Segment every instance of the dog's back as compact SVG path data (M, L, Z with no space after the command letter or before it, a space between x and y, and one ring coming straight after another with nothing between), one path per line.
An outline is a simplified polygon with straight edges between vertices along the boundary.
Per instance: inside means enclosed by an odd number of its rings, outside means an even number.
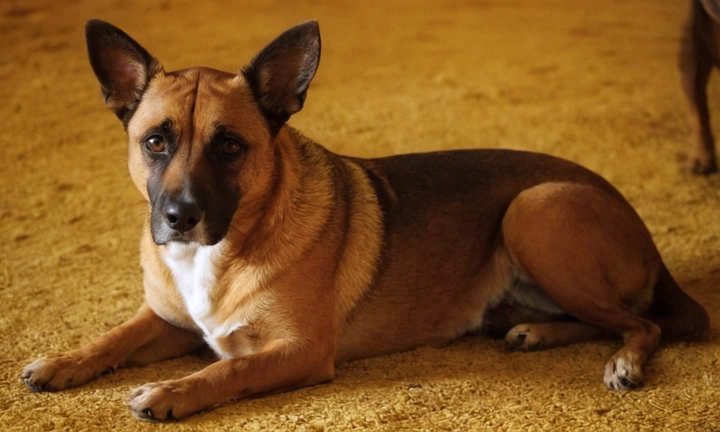
M467 150L425 154L412 154L372 160L350 159L345 163L360 165L373 185L383 217L383 254L369 290L350 313L339 337L338 357L342 359L375 355L428 344L441 345L464 333L481 330L495 324L488 316L488 311L505 306L509 299L506 292L515 286L521 286L520 294L512 302L525 301L541 320L559 316L563 319L574 319L540 289L509 256L501 245L505 241L502 226L508 208L521 192L543 184L582 184L600 190L630 214L628 223L650 236L639 217L616 189L598 175L574 163L550 156L510 150ZM661 270L654 276L662 288L662 307L645 304L638 313L662 312L662 323L669 324L668 317L673 317L672 327L682 327L686 338L697 338L706 333L708 324L704 310L682 292L664 267L655 246L648 242L647 247ZM668 304L668 298L684 300L676 304ZM503 331L509 330L513 323L505 322Z

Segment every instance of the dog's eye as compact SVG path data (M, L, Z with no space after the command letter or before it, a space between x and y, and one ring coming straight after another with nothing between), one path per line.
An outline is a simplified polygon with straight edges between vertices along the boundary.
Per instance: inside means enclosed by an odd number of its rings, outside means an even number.
M237 153L241 150L242 146L238 141L228 138L223 141L221 148L222 152L227 155L233 155Z
M145 145L147 148L149 150L156 153L160 153L164 151L166 147L166 143L164 138L160 135L154 135L145 140Z

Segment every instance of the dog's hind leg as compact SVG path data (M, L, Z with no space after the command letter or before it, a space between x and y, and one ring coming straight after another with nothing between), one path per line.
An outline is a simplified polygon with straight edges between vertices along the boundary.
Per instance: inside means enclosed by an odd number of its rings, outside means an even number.
M517 344L523 329L532 331L533 335L526 345L549 347L596 338L610 334L623 337L624 345L607 363L604 380L609 389L626 389L640 386L643 376L642 367L658 347L661 332L660 327L640 316L650 307L661 263L661 259L644 224L628 204L614 190L574 183L547 183L525 190L511 204L502 223L506 250L517 269L530 279L563 311L581 322L534 324L518 328L507 337Z
M634 329L628 329L627 323L623 325L621 330L614 332L607 329L582 322L563 322L519 324L511 329L507 334L505 340L511 348L529 351L545 349L593 340L608 338L619 332L623 333L625 337L625 347L616 353L606 366L604 377L605 384L611 389L629 389L638 387L643 381L642 366L649 358L655 350L659 341L660 333L660 328L648 321L640 319L638 323L639 327ZM624 317L625 320L638 318L636 316Z
M578 321L573 322L522 323L515 326L506 333L505 340L510 348L519 350L530 351L553 348L592 340L611 338L613 334L602 328Z

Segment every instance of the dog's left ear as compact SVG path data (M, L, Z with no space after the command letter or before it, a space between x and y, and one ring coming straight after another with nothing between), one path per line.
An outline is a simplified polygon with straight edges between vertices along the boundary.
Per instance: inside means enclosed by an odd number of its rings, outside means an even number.
M163 70L163 66L140 45L123 31L109 23L99 20L93 19L86 22L86 40L89 58L93 70L101 86L106 105L126 124L139 102L146 87L152 77Z
M317 70L320 58L321 44L318 22L314 21L307 21L284 32L260 52L241 72L249 83L261 108L268 119L272 128L277 131L288 119L291 115L301 110L304 103L309 85Z

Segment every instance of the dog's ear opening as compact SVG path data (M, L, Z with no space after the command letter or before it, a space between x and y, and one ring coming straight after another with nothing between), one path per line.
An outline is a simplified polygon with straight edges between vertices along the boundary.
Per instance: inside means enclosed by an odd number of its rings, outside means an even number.
M289 118L293 114L301 110L305 100L308 88L318 68L320 58L321 44L318 22L314 21L307 21L284 32L257 54L250 64L241 71L251 87L260 106L273 129L278 130Z
M101 86L104 99L107 106L126 124L136 108L147 85L152 77L163 70L162 65L141 46L129 36L117 27L100 20L92 19L86 23L86 39L88 54L92 68Z

